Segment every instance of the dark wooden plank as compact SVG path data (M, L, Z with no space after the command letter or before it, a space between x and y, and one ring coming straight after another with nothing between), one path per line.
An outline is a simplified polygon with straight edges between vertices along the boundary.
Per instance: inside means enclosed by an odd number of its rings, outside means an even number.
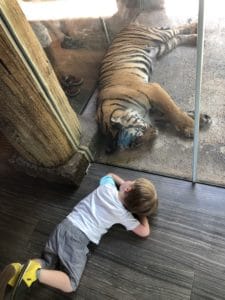
M81 287L77 292L91 300L92 291L95 290L96 299L160 299L190 299L190 295L193 279L193 272L187 272L173 268L168 268L162 264L159 266L149 266L147 260L144 264L138 263L139 254L136 251L136 264L131 265L124 260L125 254L121 253L122 258L112 255L110 258L103 255L93 255L89 261L83 277ZM128 250L126 255L129 255Z
M2 213L0 215L0 237L1 241L0 254L0 268L2 269L4 265L9 263L15 260L22 260L25 254L27 256L26 247L28 243L36 224L28 222L24 220L17 218L16 214L12 217L6 214Z
M225 223L225 197L224 189L199 184L193 185L189 182L164 177L130 170L97 164L92 164L79 189L50 183L15 173L10 173L0 177L0 235L1 239L0 256L0 267L13 260L26 260L31 257L40 255L42 249L49 235L57 223L63 219L77 202L98 186L99 178L109 172L114 172L127 179L133 179L143 176L152 180L158 191L160 202L157 215L150 220L152 231L151 236L145 240L139 238L127 231L120 225L115 225L102 239L100 245L95 248L90 257L77 292L67 295L39 284L33 286L27 295L27 299L79 299L97 300L110 299L167 299L224 299L225 289L224 283L225 257L225 235L224 231Z
M195 272L195 276L192 293L191 296L191 300L224 300L225 298L225 292L224 288L225 276L224 272L217 272L216 268L212 268L211 272Z

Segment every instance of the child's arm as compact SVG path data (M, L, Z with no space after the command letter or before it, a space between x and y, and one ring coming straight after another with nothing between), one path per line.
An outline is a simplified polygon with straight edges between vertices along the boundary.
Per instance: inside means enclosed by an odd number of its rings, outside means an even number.
M148 237L150 234L150 228L148 220L146 216L142 217L139 217L139 220L141 224L137 226L134 230L132 230L135 234L141 237Z
M107 174L107 175L111 176L117 185L120 186L124 181L122 178L117 175L113 173L111 173Z

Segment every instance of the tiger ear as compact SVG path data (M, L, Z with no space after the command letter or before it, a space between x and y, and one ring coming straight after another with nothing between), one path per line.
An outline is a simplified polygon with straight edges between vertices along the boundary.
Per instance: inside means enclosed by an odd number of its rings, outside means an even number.
M118 117L113 117L112 115L111 120L111 122L114 123L118 123L119 119Z
M120 121L120 118L111 117L111 123L112 127L119 129L123 128L122 127L122 125Z

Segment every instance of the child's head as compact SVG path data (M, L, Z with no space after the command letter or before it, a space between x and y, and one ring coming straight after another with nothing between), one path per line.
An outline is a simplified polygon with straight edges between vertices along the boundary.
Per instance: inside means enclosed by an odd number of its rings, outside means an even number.
M133 181L128 181L124 183L124 190L122 187L124 194L124 196L123 201L126 208L132 213L136 214L140 216L148 216L154 213L156 210L158 206L158 202L157 193L155 188L153 184L148 180L144 178L140 178Z

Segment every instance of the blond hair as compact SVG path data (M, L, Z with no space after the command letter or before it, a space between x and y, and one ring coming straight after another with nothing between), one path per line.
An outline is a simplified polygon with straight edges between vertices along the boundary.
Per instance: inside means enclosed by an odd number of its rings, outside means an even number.
M131 191L127 192L127 193L124 200L124 204L127 209L128 210L132 213L142 216L148 216L154 213L156 210L158 206L158 202L157 193L155 188L153 184L148 180L144 178L140 178L136 180L135 181Z

